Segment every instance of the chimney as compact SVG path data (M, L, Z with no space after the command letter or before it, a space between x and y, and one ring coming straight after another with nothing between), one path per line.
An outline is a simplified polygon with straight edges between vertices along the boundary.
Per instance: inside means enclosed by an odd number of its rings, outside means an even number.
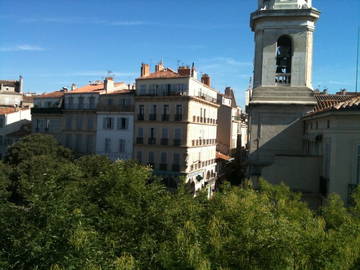
M104 81L104 90L105 88L106 92L110 92L113 91L114 87L114 82L112 77L106 77Z
M149 64L146 64L142 63L141 68L141 77L148 76L150 73L150 68Z
M19 93L21 93L23 92L23 78L20 74L19 79L19 91L18 89Z
M178 73L183 76L191 76L191 70L189 66L180 66L178 69Z
M157 72L161 71L165 69L162 60L159 64L155 65L155 72Z
M77 87L75 83L74 82L71 86L71 91L75 90Z
M208 74L203 74L201 78L201 82L209 87L212 87L210 86L211 80Z

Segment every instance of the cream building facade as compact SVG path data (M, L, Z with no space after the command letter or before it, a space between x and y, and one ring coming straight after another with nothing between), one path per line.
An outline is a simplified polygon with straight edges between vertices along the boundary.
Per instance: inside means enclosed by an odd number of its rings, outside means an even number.
M171 181L182 175L192 188L194 192L206 186L210 197L215 188L216 172L216 146L217 112L219 106L217 102L217 91L210 87L210 79L207 75L203 76L201 81L197 80L194 67L181 67L176 71L164 67L161 62L155 67L155 72L151 73L149 65L142 64L141 75L136 81L136 87L135 130L134 134L135 138L134 157L143 164L149 164L154 168L155 172Z

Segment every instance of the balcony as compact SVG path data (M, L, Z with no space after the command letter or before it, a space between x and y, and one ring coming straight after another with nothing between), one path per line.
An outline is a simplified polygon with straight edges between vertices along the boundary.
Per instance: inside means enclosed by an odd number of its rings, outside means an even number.
M175 147L176 146L180 146L181 144L181 139L174 139L173 143Z
M180 164L172 164L172 171L176 172L180 172Z
M31 114L61 114L63 113L63 109L62 108L54 107L47 108L33 107L35 108L31 108Z
M161 138L161 140L160 144L163 145L168 145L168 143L169 139L167 138Z
M182 114L175 114L175 119L173 120L178 121L182 121L183 117L182 118Z
M275 83L279 85L290 85L291 81L291 74L289 73L279 73L275 74Z
M138 114L137 120L138 119L139 121L143 121L144 119L144 114Z
M67 103L66 105L65 103L65 109L68 110L96 110L96 106L95 103L75 103L71 104Z
M144 144L144 138L142 137L137 137L136 140L136 144Z
M159 170L163 171L167 171L167 164L163 163L164 164L159 164Z
M97 110L99 111L108 112L134 112L135 108L134 109L134 105L117 105L113 104L113 105L104 104L100 104L97 106Z
M155 114L149 114L149 120L152 121L156 121L157 117L157 115Z
M156 144L156 138L148 138L148 143L149 145L153 145Z
M169 114L163 114L162 117L162 121L169 121L170 117Z

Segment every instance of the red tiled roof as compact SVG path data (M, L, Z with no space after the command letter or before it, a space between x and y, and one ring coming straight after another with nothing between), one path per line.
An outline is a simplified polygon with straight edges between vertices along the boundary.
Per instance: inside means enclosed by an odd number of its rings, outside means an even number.
M62 90L58 90L60 91L49 92L51 93L47 93L40 95L34 97L38 98L58 98L64 96L64 91Z
M354 98L354 96L336 95L338 94L332 95L333 94L320 95L315 94L315 97L317 101L317 104L313 110L312 113L323 111L341 102L347 101L348 100Z
M66 93L87 93L96 92L100 92L105 90L104 87L104 83L98 83L94 84L89 84L82 87L80 87ZM122 82L117 82L119 83L114 83L114 87L118 88L122 87L126 87L126 84Z
M315 97L318 101L318 105L315 107L313 111L309 113L310 115L322 112L331 111L336 111L344 109L357 108L360 103L360 95L356 96L334 95L321 95L319 96L315 95Z
M21 108L17 107L19 108L13 107L0 107L0 115L4 115L16 112L17 111L29 109L30 108L25 107L27 108Z
M120 94L135 94L135 90L131 89L120 89L122 90L117 90L110 93L105 94L107 95L111 95Z
M223 154L219 152L216 152L216 159L222 159L227 161L231 159L231 157L227 155Z
M146 76L140 77L137 79L153 79L170 78L181 78L190 77L188 76L180 75L180 74L176 72L169 68L166 68L163 70L151 73L150 74Z

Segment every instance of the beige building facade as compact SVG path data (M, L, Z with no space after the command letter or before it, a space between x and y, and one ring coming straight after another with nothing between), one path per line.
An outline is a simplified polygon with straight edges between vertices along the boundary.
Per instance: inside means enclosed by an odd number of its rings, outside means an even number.
M210 80L209 76L203 76L202 81L197 80L195 68L181 67L175 71L160 64L156 66L155 72L151 73L148 65L142 64L141 75L136 81L135 113L134 150L134 158L144 164L150 164L156 173L170 180L176 179L183 175L194 191L206 186L210 196L215 187L216 173L216 145L217 111L219 106L216 102L218 92L210 87Z

